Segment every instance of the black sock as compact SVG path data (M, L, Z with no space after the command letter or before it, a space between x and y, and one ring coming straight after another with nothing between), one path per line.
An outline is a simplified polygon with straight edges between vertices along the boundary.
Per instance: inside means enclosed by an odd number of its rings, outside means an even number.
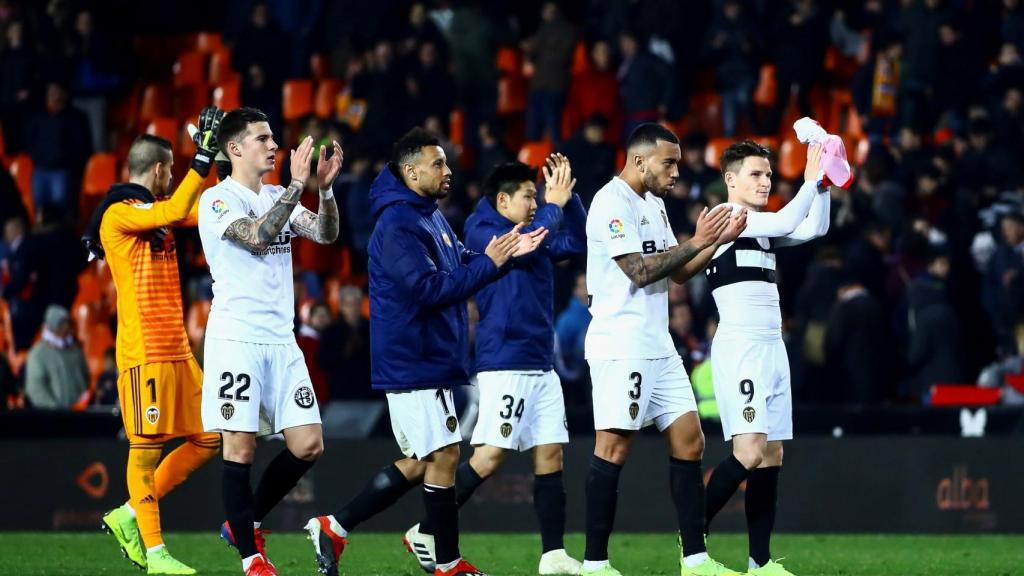
M225 460L223 468L223 496L228 524L234 537L236 547L243 559L257 554L253 530L254 514L254 500L250 483L250 476L251 464L243 464Z
M534 494L534 507L539 521L542 540L542 551L546 553L552 550L564 549L564 536L566 520L566 495L563 483L563 471L557 471L549 474L535 475Z
M595 455L591 459L586 486L586 539L585 560L600 561L608 559L608 542L614 523L616 510L619 478L622 466L602 459Z
M736 491L741 483L748 477L750 472L736 459L734 455L730 454L714 469L706 489L705 533L709 533L710 524L715 516L725 505Z
M754 469L747 482L745 504L748 529L750 557L760 566L764 566L770 559L770 539L775 519L777 503L778 480L781 466Z
M347 531L351 531L363 522L391 506L410 490L414 486L404 476L395 464L390 464L377 472L363 490L350 501L340 510L334 513L335 520Z
M705 493L701 464L701 460L683 460L670 457L670 489L676 508L677 516L684 554L688 556L706 551L704 536Z
M456 496L454 487L443 488L424 484L424 503L428 520L434 528L435 546L435 560L438 565L450 563L460 558L459 545L458 508L456 502Z
M470 464L468 460L461 463L456 470L455 486L456 502L457 507L461 508L471 497L475 490L487 479L481 477ZM420 522L419 533L433 536L436 528L432 523L429 518L425 518Z
M271 462L264 471L254 495L255 507L254 511L255 521L261 522L270 511L297 483L306 472L311 468L315 461L308 461L297 458L286 447Z

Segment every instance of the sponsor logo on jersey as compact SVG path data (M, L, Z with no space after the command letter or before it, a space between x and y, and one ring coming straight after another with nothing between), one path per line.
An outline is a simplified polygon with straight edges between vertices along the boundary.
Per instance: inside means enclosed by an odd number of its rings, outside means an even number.
M140 503L151 503L156 502L154 498L151 494L147 494L145 497L140 500Z
M622 221L617 218L615 218L610 221L608 226L610 232L614 235L621 234L624 228Z
M151 406L147 408L145 415L147 420L151 425L155 425L159 419L160 415L159 409L155 406Z
M742 410L742 415L745 421L749 423L752 423L756 416L756 412L753 407L747 406Z
M641 226L650 224L649 223L649 220L645 217L647 216L642 216L640 223Z
M453 247L453 244L447 232L442 232L442 238L445 244L449 247Z
M454 433L457 427L458 422L455 416L449 416L446 420L446 426L450 433Z
M632 402L629 406L629 415L632 420L636 420L639 414L639 404L636 402Z
M315 397L312 389L308 386L302 386L295 391L294 396L294 400L299 407L307 409L312 407L315 401Z
M506 423L501 424L500 429L500 433L503 438L508 438L511 434L513 429L511 424L506 422Z
M211 205L211 209L214 214L218 216L222 216L228 212L228 209L225 202L220 199L215 199Z
M221 406L220 410L223 420L230 420L233 416L235 412L235 407L230 403L226 402Z

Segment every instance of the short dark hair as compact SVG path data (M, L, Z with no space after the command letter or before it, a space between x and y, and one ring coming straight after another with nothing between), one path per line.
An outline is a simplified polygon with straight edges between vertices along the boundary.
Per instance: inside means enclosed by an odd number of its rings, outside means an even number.
M130 176L138 176L145 173L158 163L168 163L172 156L172 146L169 141L159 136L145 134L136 138L128 151L127 160L128 171Z
M260 110L252 107L242 107L227 113L223 118L220 124L217 135L217 142L223 146L228 142L236 139L245 132L249 124L261 122L269 122L268 116Z
M770 150L766 147L751 140L744 140L744 141L732 144L725 149L720 158L720 168L723 175L728 171L737 172L745 158L753 156L765 158L769 158L771 154Z
M536 182L537 172L535 168L520 162L510 162L496 166L484 181L484 195L495 207L497 195L502 192L513 195L523 182Z
M656 146L659 140L675 144L679 144L679 139L672 131L657 123L644 123L635 128L628 138L626 149L629 150L639 146Z
M392 159L393 164L400 169L402 165L413 162L416 157L421 153L421 149L426 146L440 146L440 140L432 133L420 127L417 127L412 129L400 138L393 146Z

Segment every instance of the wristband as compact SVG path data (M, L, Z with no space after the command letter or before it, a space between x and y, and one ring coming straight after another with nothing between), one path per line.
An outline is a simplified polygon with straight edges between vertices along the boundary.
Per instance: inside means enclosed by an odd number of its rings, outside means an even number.
M331 200L334 196L332 187L330 187L326 189L320 189L319 191L321 200Z

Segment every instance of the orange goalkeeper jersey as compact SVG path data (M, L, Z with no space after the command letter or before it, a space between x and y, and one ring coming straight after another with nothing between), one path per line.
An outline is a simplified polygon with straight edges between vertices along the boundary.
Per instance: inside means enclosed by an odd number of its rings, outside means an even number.
M104 213L100 227L100 241L116 287L118 327L116 342L116 363L121 372L139 365L155 362L175 361L190 358L192 354L183 321L183 308L174 239L169 226L197 226L196 201L201 191L204 178L190 170L169 200L150 203L127 201L111 205Z

